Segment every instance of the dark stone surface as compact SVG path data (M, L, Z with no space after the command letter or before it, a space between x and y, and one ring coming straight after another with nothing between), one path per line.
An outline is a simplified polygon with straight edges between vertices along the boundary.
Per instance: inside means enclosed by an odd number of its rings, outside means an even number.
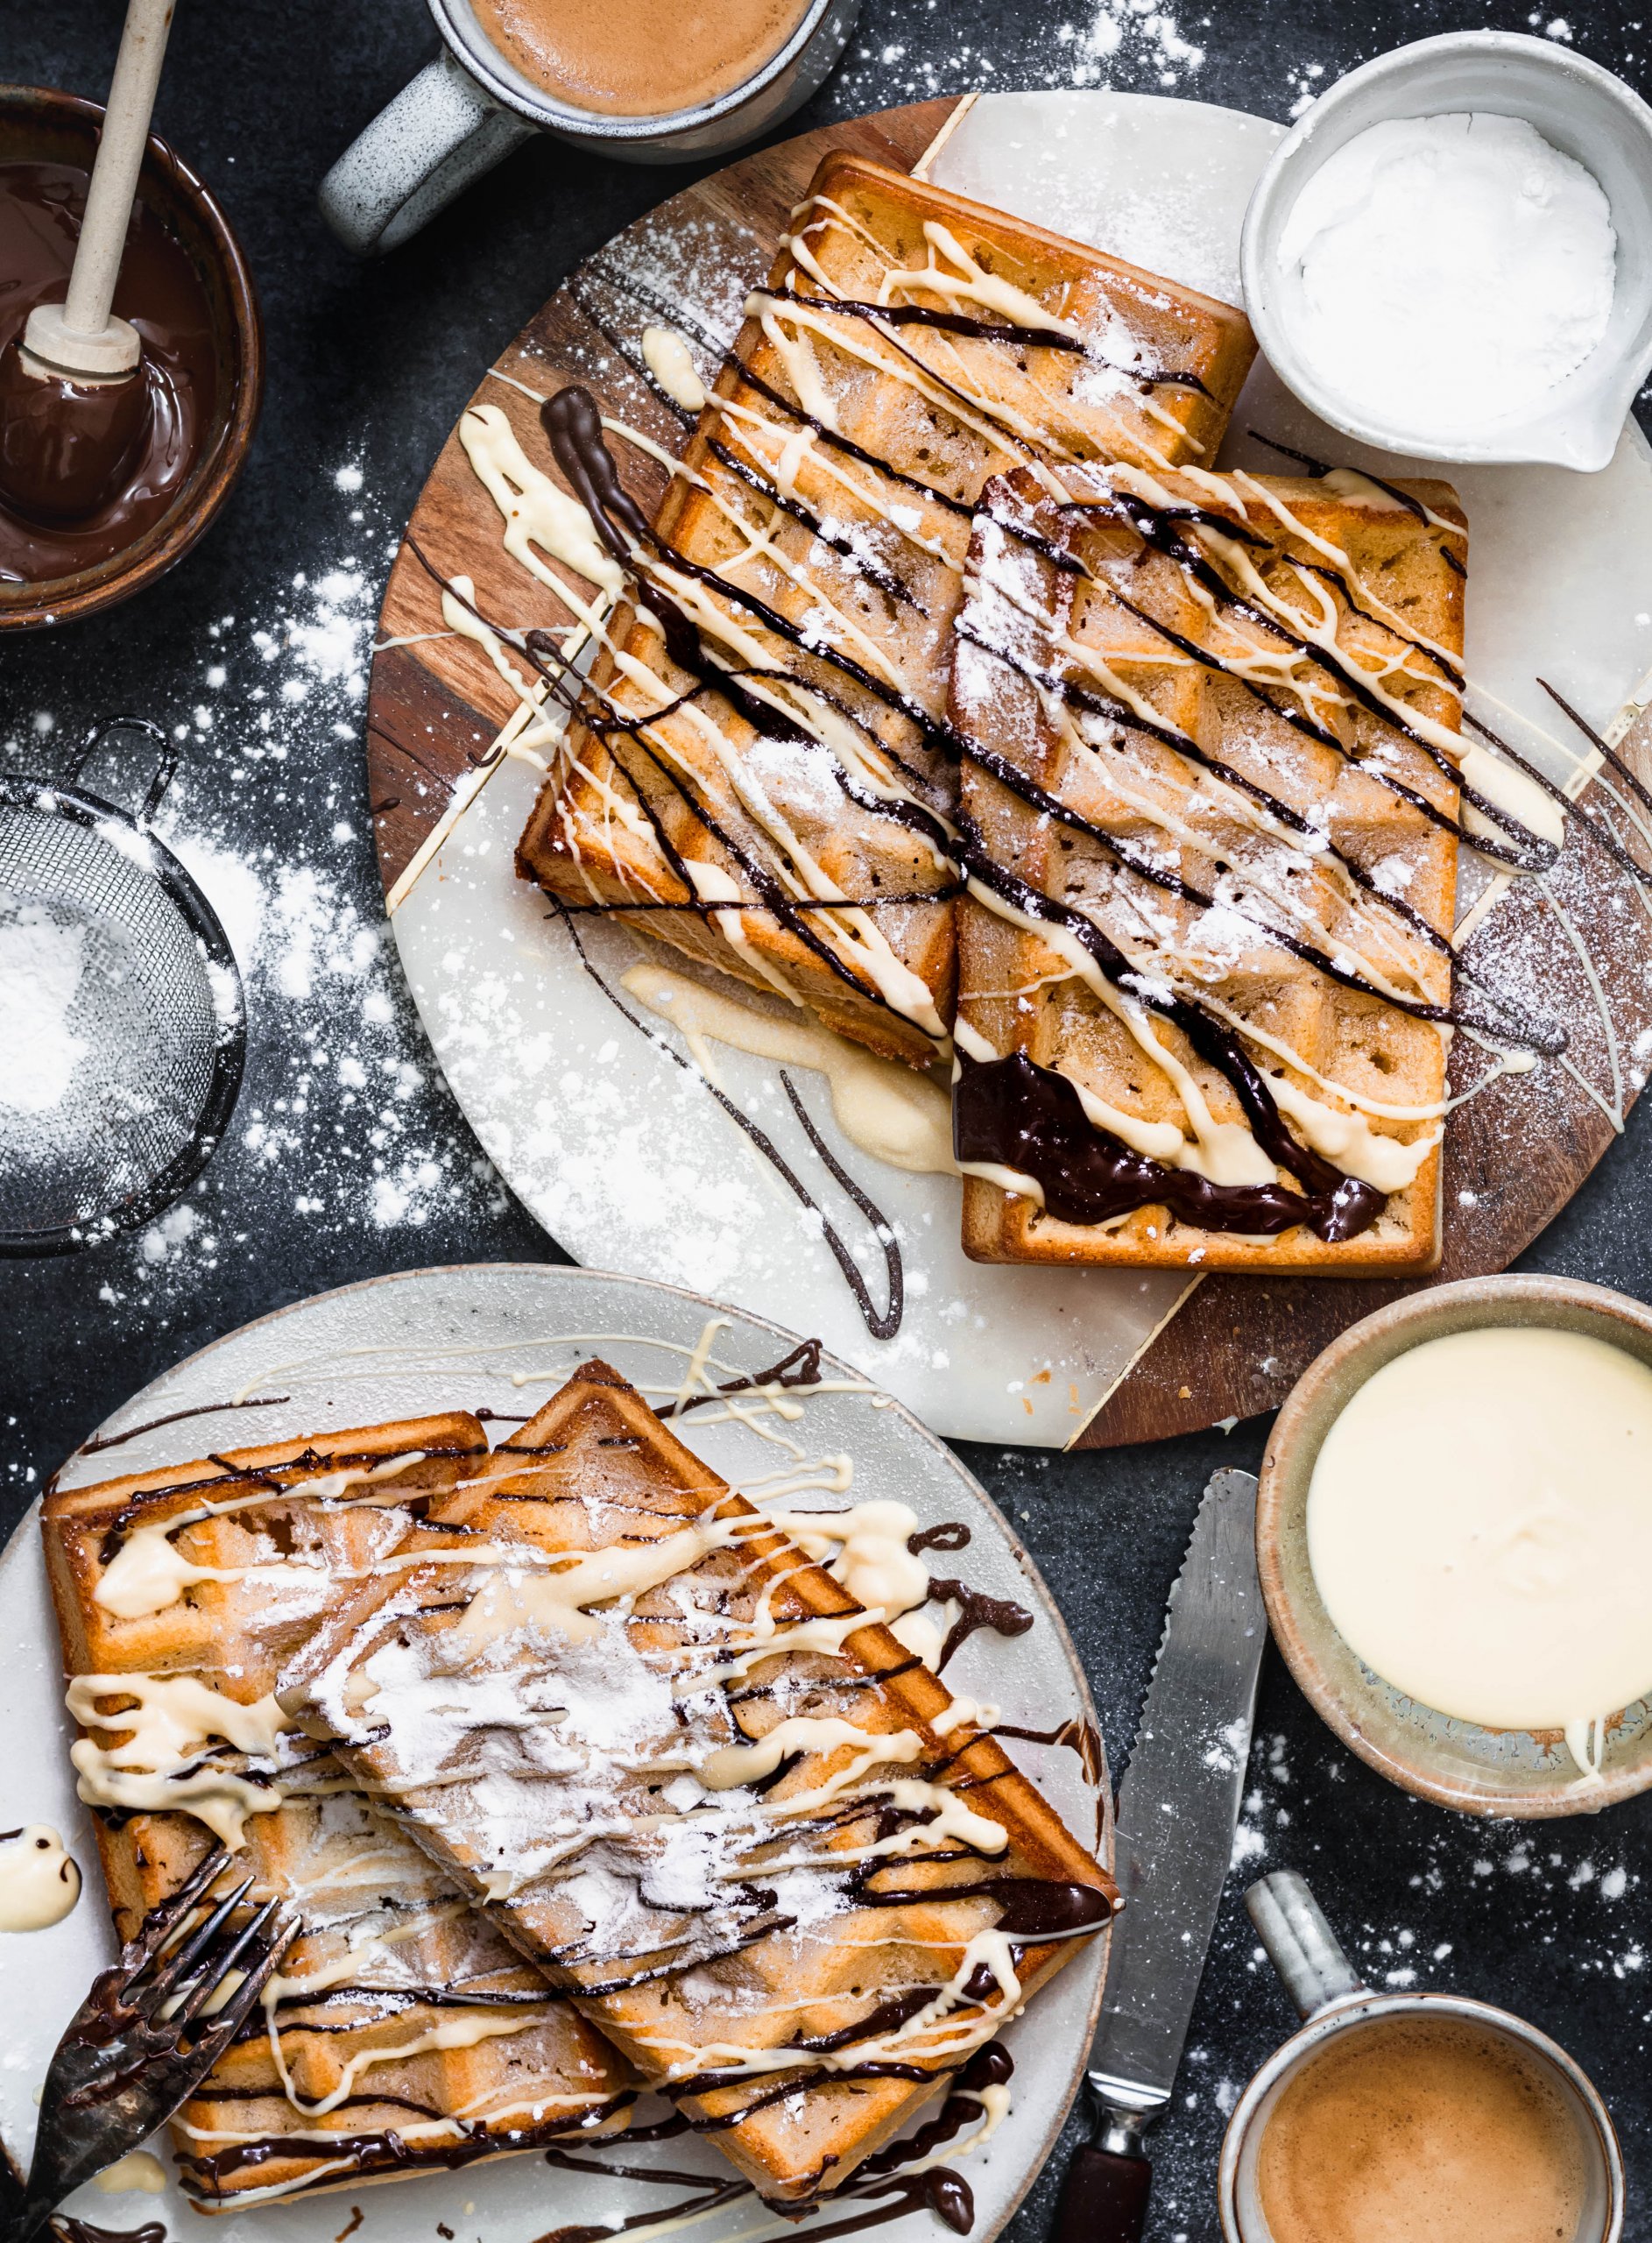
M161 97L159 124L221 195L250 252L271 341L266 416L244 484L208 541L139 605L0 649L0 762L52 772L89 725L129 710L183 730L188 743L175 798L180 835L250 860L264 887L251 1065L236 1131L188 1205L194 1225L57 1264L11 1264L0 1334L8 1526L55 1464L109 1409L188 1349L311 1291L386 1270L446 1261L556 1258L554 1248L493 1179L434 1072L390 959L373 952L382 914L366 837L358 701L349 676L395 536L474 378L578 258L692 174L626 167L535 142L399 256L362 271L344 259L315 217L313 188L329 159L434 47L420 0L247 0L218 8L184 0ZM1623 2129L1632 2183L1628 2237L1652 2239L1652 2128L1646 2106L1648 1931L1643 1867L1652 1800L1591 1821L1528 1826L1470 1824L1408 1800L1341 1751L1271 1657L1264 1679L1244 1868L1303 1867L1363 1969L1512 2004L1557 2036L1594 2074ZM965 87L1070 84L1078 70L1285 117L1302 92L1395 42L1488 21L1522 30L1551 22L1521 7L1242 0L1179 20L1204 61L1163 64L1140 0L1110 58L1084 46L1096 0L872 0L850 60L802 124ZM1065 1610L1091 1676L1114 1762L1126 1750L1198 1489L1218 1462L1255 1464L1264 1426L1070 1460L976 1449L968 1460L1021 1527ZM1215 2234L1212 2181L1225 2105L1289 2025L1285 1999L1255 1952L1234 1882L1218 1929L1174 2112L1159 2134L1155 2243ZM1652 1258L1639 1171L1652 1121L1640 1118L1528 1261L1652 1296ZM5 74L102 97L119 27L114 0L11 0L3 10ZM1647 86L1646 32L1625 6L1589 3L1568 17L1577 46ZM1044 2234L1059 2158L1015 2225L1017 2243ZM387 2232L392 2197L372 2197L367 2229ZM414 2193L393 2191L396 2232L415 2214ZM342 463L361 467L360 494L336 486Z

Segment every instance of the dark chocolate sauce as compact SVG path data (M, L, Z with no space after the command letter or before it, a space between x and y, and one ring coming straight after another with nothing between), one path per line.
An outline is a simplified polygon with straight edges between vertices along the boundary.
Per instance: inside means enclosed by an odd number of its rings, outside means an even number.
M92 1454L122 1445L148 1432L194 1417L228 1411L280 1405L291 1400L289 1396L258 1397L201 1405L175 1412L109 1436L90 1436L81 1445L80 1454Z
M936 1671L941 1672L971 1635L983 1628L1012 1638L1026 1633L1034 1625L1034 1613L1011 1600L996 1597L975 1588L958 1578L932 1577L929 1593L934 1601L956 1603L959 1610L943 1643Z
M118 2230L97 2225L74 2216L59 2212L51 2216L46 2226L63 2243L166 2243L167 2231L160 2221L147 2221L136 2230Z
M868 1907L934 1906L940 1902L981 1898L995 1903L999 1910L996 1927L1015 1942L1031 1945L1091 1934L1110 1921L1118 1907L1112 1894L1102 1887L1040 1878L1006 1876L985 1879L975 1883L909 1890L863 1886L856 1893L858 1902Z
M145 345L140 379L146 385L150 407L148 428L118 495L82 520L41 526L0 507L0 580L32 584L73 575L128 548L161 521L194 468L217 407L218 377L210 308L201 281L186 250L141 195L133 209L113 310L137 328ZM88 173L77 165L43 162L0 165L0 353L18 336L35 304L64 300L85 205ZM19 442L30 441L26 427L11 423Z
M971 1539L971 1529L961 1522L943 1522L928 1529L914 1532L907 1538L907 1549L914 1556L931 1549L952 1554L968 1546Z
M1124 366L1104 356L1079 337L1050 327L1006 321L992 321L937 308L911 304L890 305L850 299L818 297L792 287L783 291L759 289L753 294L778 303L796 302L815 310L860 318L872 323L894 328L920 326L971 339L998 342L1017 348L1039 347L1085 357L1146 390L1161 386L1180 386L1210 397L1208 387L1192 372Z
M152 415L152 387L141 363L126 379L81 382L36 360L15 340L0 350L0 499L22 520L50 529L68 527L97 515L125 491L150 435Z
M960 1074L954 1089L954 1148L960 1161L999 1164L1014 1168L1040 1183L1048 1212L1062 1221L1089 1227L1147 1206L1166 1206L1176 1218L1195 1228L1273 1237L1302 1224L1329 1242L1341 1242L1368 1228L1385 1204L1383 1195L1352 1178L1341 1178L1334 1190L1298 1193L1274 1184L1218 1185L1191 1171L1172 1169L1134 1151L1090 1121L1073 1084L1060 1072L1038 1066L1020 1051L988 1064L958 1053Z

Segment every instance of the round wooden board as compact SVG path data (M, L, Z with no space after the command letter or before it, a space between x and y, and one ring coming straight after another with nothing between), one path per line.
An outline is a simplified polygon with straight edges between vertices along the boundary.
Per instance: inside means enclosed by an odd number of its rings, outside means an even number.
M1107 1447L1157 1439L1277 1408L1306 1364L1345 1327L1415 1286L1505 1270L1565 1205L1615 1136L1613 1119L1570 1072L1552 1065L1536 1076L1507 1078L1463 1107L1448 1132L1444 1165L1445 1252L1434 1278L1378 1282L1214 1277L1204 1280L1091 1418L1073 1446ZM388 897L441 822L453 794L516 710L515 697L471 646L444 631L436 575L498 585L499 517L473 473L455 431L445 444L420 498L388 581L378 637L385 645L372 664L367 725L371 797L382 880ZM1598 851L1572 846L1562 916L1533 883L1500 901L1466 953L1492 957L1570 1024L1578 1070L1625 1114L1639 1089L1633 1072L1612 1087L1639 1037L1652 1034L1647 919L1631 882ZM726 237L731 271L750 264L754 237L766 255L823 153L839 146L910 170L964 106L948 98L889 110L803 135L744 159L662 203L618 239L654 247L692 231L702 261L707 236ZM623 415L672 452L681 446L681 428L615 357L575 272L484 378L474 400L504 407L536 459L545 456L532 400L498 375L514 376L540 394L576 379L603 393L605 366L624 375ZM567 615L547 591L540 612L526 612L522 572L512 570L505 612L519 626L566 624ZM1652 714L1642 714L1617 748L1643 781L1652 783ZM1464 1088L1485 1065L1484 1052L1458 1037L1453 1086ZM650 507L664 490L663 471L633 478L637 497ZM1604 1002L1598 1004L1572 932L1599 968Z

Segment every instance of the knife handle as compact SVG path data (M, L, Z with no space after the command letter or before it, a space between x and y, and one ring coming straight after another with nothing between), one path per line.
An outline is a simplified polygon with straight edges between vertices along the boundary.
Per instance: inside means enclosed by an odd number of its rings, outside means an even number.
M1151 2163L1141 2155L1119 2155L1092 2144L1082 2145L1074 2154L1058 2203L1051 2243L1139 2243L1143 2234L1152 2179Z

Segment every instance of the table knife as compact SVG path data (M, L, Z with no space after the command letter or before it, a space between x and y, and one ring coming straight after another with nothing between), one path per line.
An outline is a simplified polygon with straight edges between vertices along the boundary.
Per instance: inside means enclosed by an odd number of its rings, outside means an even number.
M1075 2152L1058 2205L1054 2243L1136 2243L1143 2232L1152 2178L1142 2135L1168 2108L1230 1862L1247 1765L1260 1663L1267 1632L1254 1553L1255 1475L1223 1469L1207 1485L1182 1569L1171 1591L1164 1633L1117 1805L1115 1872L1123 1905L1112 1927L1104 2003L1086 2070L1087 2089L1096 2121L1091 2141Z

